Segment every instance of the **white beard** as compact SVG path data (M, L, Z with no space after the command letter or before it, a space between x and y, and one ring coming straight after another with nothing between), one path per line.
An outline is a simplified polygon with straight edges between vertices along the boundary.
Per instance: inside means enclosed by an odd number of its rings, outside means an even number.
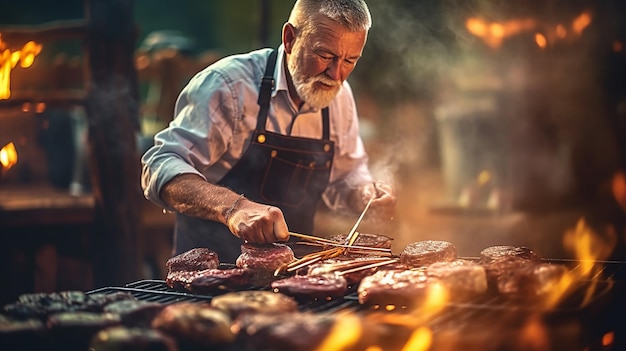
M317 109L321 109L327 107L337 94L342 86L341 82L331 80L322 74L312 77L305 77L301 71L299 62L301 58L301 52L300 48L297 44L293 50L292 56L288 63L288 68L291 73L293 82L297 93L301 99L312 107ZM315 89L314 84L320 82L333 87L332 89L328 90Z

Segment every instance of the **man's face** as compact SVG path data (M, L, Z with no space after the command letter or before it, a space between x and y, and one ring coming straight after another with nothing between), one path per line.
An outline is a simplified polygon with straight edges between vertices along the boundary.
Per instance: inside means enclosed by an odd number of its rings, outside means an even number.
M287 52L288 68L292 78L293 84L300 99L315 108L322 108L327 107L340 90L342 84L350 75L362 53L366 41L367 31L351 32L342 26L322 17L318 23L314 32L305 37L300 34L293 42L291 47L286 47Z

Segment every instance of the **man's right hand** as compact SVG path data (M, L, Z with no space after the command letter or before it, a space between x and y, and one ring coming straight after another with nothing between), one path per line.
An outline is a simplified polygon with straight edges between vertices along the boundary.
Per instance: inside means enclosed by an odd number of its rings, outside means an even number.
M289 231L282 212L278 207L271 206L244 199L237 204L228 217L225 223L233 234L246 242L258 244L286 241L289 239Z

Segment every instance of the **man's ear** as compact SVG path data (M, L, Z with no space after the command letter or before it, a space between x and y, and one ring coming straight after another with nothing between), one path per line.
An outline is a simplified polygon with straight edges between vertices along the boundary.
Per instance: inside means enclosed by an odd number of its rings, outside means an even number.
M296 30L294 26L290 23L288 22L283 25L282 35L282 39L284 47L286 53L291 54L296 37Z

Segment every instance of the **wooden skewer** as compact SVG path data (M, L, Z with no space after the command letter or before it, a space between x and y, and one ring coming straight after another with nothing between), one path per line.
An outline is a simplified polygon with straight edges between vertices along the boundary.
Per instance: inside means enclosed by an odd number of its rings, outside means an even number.
M289 235L292 236L308 240L317 241L327 243L335 243L335 241L323 238L310 235L292 232L289 232Z
M372 196L366 205L364 209L355 223L348 235L346 241L346 245L350 245L354 244L355 241L358 236L358 232L356 231L364 216L371 204L374 199L374 196Z
M354 245L350 246L344 244L334 243L328 243L308 242L298 242L298 244L304 245L321 246L325 246L323 245L338 247L346 248L351 251L369 251L387 253L391 253L391 249L387 248L371 247Z
M370 258L363 260L352 260L341 262L329 264L325 267L328 272L340 271L354 268L372 264L377 263L385 262L389 261L389 258Z
M374 268L386 265L393 263L399 262L399 260L395 259L391 259L391 260L375 263L370 264L350 269L343 271L338 272L339 275L343 275L352 273L367 269Z
M374 252L370 251L366 251L357 249L346 248L346 252L357 254L371 255ZM380 251L375 253L378 255L388 257L392 256L392 252Z
M314 263L317 262L322 259L322 256L319 256L314 258L300 264L287 268L287 271L290 272L295 271L306 266Z
M318 247L327 245L327 243L316 242L300 241L295 244L299 245L316 246Z

